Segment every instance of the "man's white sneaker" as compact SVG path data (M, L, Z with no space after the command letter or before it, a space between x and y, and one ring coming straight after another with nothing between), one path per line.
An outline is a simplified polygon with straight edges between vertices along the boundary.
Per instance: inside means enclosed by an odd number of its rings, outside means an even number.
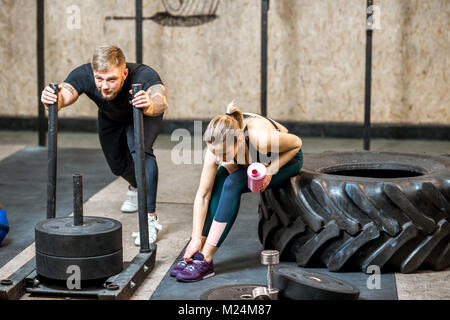
M157 235L159 230L162 230L162 227L157 218L153 216L148 216L148 220L149 238L149 243L151 244L155 243L157 239ZM140 233L138 232L133 232L132 237L136 237L135 242L135 246L140 246Z
M137 196L137 189L136 189L131 186L129 186L126 199L122 205L121 207L121 211L125 213L129 213L136 212L138 209Z

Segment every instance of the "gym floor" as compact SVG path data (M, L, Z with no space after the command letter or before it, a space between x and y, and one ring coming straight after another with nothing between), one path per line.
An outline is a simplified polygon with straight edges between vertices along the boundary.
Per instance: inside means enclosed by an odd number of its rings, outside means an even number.
M149 300L160 283L189 240L191 231L192 215L192 206L202 166L198 164L184 165L175 165L171 160L171 150L179 141L171 141L170 135L160 135L154 145L159 167L159 182L157 202L157 212L163 228L159 235L157 244L158 248L155 267L150 275L137 291L132 299L141 300ZM86 201L84 207L84 214L109 217L121 221L123 225L123 239L124 261L130 261L136 254L139 248L134 245L132 233L138 229L137 214L124 214L120 212L120 206L126 196L127 184L123 179L117 178ZM413 274L395 274L397 293L398 299L450 299L450 269L438 272L424 270ZM371 144L371 150L393 150L401 152L422 152L434 154L450 154L450 141L390 140L372 139ZM0 161L27 147L37 146L37 132L7 131L0 131ZM336 151L362 149L362 140L354 139L303 138L303 149L306 154L331 150ZM98 138L96 134L86 133L74 133L60 132L58 138L58 148L77 148L100 149ZM34 242L6 263L0 266L0 279L6 278L14 272L34 255ZM21 299L43 299L26 295ZM0 250L8 250L4 244Z

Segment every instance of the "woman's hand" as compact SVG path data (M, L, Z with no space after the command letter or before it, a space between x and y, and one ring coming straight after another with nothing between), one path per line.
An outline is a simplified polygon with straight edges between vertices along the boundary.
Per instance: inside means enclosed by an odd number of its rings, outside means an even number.
M266 175L266 176L263 181L263 183L260 189L260 192L262 192L267 188L271 181L272 177L272 175Z
M201 238L192 238L189 244L186 249L183 259L187 262L191 262L193 260L192 258L194 254L201 251L202 247L202 242Z

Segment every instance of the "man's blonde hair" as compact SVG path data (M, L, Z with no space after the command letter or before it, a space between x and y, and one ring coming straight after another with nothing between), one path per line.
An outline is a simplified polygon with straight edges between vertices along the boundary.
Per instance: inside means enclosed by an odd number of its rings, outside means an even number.
M116 67L125 65L126 61L125 57L122 51L119 47L112 45L106 45L98 48L94 53L92 60L92 67L94 71L108 71Z

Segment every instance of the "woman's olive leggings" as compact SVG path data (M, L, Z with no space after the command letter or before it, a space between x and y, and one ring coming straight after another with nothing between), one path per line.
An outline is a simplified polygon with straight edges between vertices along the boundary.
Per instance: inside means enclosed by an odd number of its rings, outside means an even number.
M202 236L207 237L207 243L218 247L222 244L231 228L237 216L239 210L241 194L251 192L248 187L247 176L247 167L241 168L230 174L225 167L219 166L217 171L209 205L202 232ZM287 179L298 174L302 168L303 162L303 154L301 150L273 176L267 189L277 187Z

